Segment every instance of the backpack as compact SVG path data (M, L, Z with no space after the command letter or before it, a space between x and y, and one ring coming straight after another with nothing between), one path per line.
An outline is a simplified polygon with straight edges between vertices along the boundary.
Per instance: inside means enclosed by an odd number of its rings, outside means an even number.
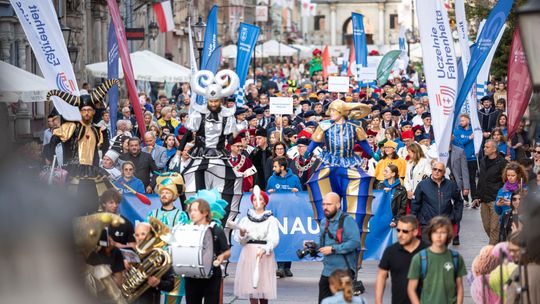
M341 244L343 240L342 238L344 221L347 214L343 212L340 216L338 225L338 229L336 231L336 237L335 235L336 242L337 244ZM325 242L324 243L325 234L327 233L331 239L334 239L334 236L330 234L330 232L328 230L329 225L329 221L327 219L325 226L325 232L327 232L323 234L323 245Z
M427 273L427 249L422 249L419 253L420 255L421 273L421 277L422 281L426 277ZM448 249L451 252L454 269L454 277L457 278L459 269L459 253L455 251Z

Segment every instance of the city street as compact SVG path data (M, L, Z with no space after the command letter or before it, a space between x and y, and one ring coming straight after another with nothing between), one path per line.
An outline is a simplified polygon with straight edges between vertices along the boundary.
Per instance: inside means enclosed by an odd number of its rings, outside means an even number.
M289 278L278 279L278 299L271 302L276 303L316 303L317 301L319 276L322 269L322 264L316 262L294 263L292 269L295 277ZM464 210L460 240L461 246L452 246L451 248L459 251L463 256L469 271L472 261L482 247L489 242L483 230L479 210L465 208ZM364 261L364 267L360 273L360 277L366 288L366 293L363 295L368 303L374 303L374 287L377 269L377 261ZM234 282L235 264L231 264L229 267L230 276L225 280L224 303L249 303L249 300L242 300L235 298L233 294ZM470 296L470 287L465 282L465 296L464 303L473 303ZM390 303L390 280L388 280L384 299L384 303Z

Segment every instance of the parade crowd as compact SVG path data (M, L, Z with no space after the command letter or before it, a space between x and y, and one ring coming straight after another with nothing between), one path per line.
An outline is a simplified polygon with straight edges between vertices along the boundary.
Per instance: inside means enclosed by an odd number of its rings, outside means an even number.
M255 303L265 303L278 297L275 278L293 277L291 262L276 262L273 251L279 242L277 221L266 207L274 193L308 191L308 183L322 162L332 162L325 153L331 140L321 140L318 133L326 130L326 121L337 121L333 113L338 112L364 132L350 145L355 154L349 158L359 160L361 169L374 178L374 188L391 194L392 230L395 243L386 249L380 261L375 290L375 303L382 303L387 277L391 277L392 303L463 303L465 284L472 284L480 303L490 303L487 298L514 304L520 293L514 280L502 293L491 272L498 266L494 248L504 248L515 269L529 264L529 277L537 278L540 271L538 257L520 255L522 203L526 196L535 195L540 184L540 134L530 127L528 119L522 118L515 135L508 139L505 83L501 81L489 84L487 95L481 98L477 112L483 137L480 152L475 154L473 129L469 115L461 114L452 135L448 163L439 162L432 123L438 117L432 117L425 83L412 68L391 76L387 83L370 86L358 83L351 77L349 91L340 94L328 91L328 84L321 71L311 70L307 62L272 65L258 70L255 80L244 85L244 106L236 106L235 96L221 98L216 106L223 111L234 108L234 112L222 125L226 129L229 124L237 130L216 145L223 148L229 165L219 173L227 185L228 168L242 179L240 194L260 189L260 195L251 197L253 207L230 235L225 216L213 227L215 263L210 278L178 280L170 269L161 277L150 277L147 282L152 288L137 300L141 303L158 303L160 296L167 301L181 301L184 295L188 303L218 303L222 302L224 268L220 267L230 256L230 237L243 246L235 276L234 294ZM117 214L122 195L129 193L158 194L163 205L149 214L171 228L189 221L200 225L213 223L212 203L199 197L178 209L172 203L179 197L182 203L200 189L180 189L180 183L165 184L163 178L175 178L174 172L186 180L196 154L209 152L195 151L205 139L194 133L190 121L195 102L189 82L162 86L156 84L138 96L144 119L144 127L138 126L128 99L120 99L116 121L111 120L110 108L104 103L96 103L91 123L102 134L98 153L100 170L106 174L114 187L101 195L95 209ZM325 218L320 222L321 238L313 244L323 257L324 267L319 284L319 303L365 303L361 296L352 295L363 275L356 270L356 251L360 249L360 232L352 217L342 216L340 195L322 192L322 206ZM123 225L109 229L110 241L102 252L94 252L88 259L89 264L109 263L117 284L122 284L122 273L131 267L121 252L142 243L153 228L147 223L132 224L127 219ZM458 247L469 232L459 226L465 208L478 210L489 242L472 265L473 276L467 281L467 268ZM43 139L45 161L50 164L54 154L58 165L69 165L61 142L50 140L64 122L56 112L49 116ZM270 98L280 96L293 98L293 115L274 115L270 113ZM355 109L345 112L347 105L360 103L368 107L366 114L354 117ZM531 286L526 303L538 303L540 292ZM215 177L195 174L196 185ZM238 193L224 191L221 197L230 202ZM203 161L197 165L200 173L213 165ZM83 93L92 93L94 89L85 84ZM343 100L343 105L331 107L334 100ZM260 277L255 280L251 275L256 267ZM213 118L211 109L202 120ZM229 204L224 213L236 212Z

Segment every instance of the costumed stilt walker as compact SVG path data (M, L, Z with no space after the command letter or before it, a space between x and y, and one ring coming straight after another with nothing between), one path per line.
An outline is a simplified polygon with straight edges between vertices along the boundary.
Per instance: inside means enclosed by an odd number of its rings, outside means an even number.
M194 92L205 97L207 104L201 105L192 102L186 127L190 132L186 133L177 151L182 151L188 142L195 141L195 145L190 151L190 161L182 172L185 182L185 192L187 197L194 195L198 190L207 189L217 189L223 199L228 202L224 221L227 219L230 209L238 210L242 191L242 176L236 173L229 161L229 153L226 149L227 142L231 143L235 135L239 133L234 115L236 107L228 108L222 107L222 99L231 95L235 92L239 84L239 77L232 70L223 70L214 75L211 71L203 70L192 76L191 86ZM170 163L169 169L179 171L180 157L178 152Z
M100 195L106 190L113 187L108 178L108 173L99 167L99 156L98 151L103 142L104 136L99 127L94 126L92 122L97 104L102 102L106 94L111 87L119 84L119 80L113 79L105 82L99 86L90 94L78 96L58 90L50 90L47 95L47 101L52 96L57 96L65 101L69 104L79 108L82 117L81 121L76 122L70 121L65 122L58 128L53 131L53 135L47 149L45 149L45 157L52 161L54 154L56 145L62 142L63 152L63 162L68 174L69 190L90 202L97 202Z
M342 199L342 210L352 216L356 221L361 233L362 247L359 256L358 266L361 265L364 248L365 237L368 232L368 224L371 214L371 205L373 197L373 177L368 175L362 168L362 159L354 153L354 145L358 144L371 155L373 154L368 142L365 132L359 123L355 120L349 120L348 116L352 110L356 110L354 114L356 119L367 116L372 109L367 105L358 103L346 103L341 100L335 100L330 104L327 114L332 119L321 122L311 138L312 141L308 147L304 157L306 160L316 147L324 145L325 147L317 157L320 159L321 163L307 183L310 197L313 207L315 218L320 221L324 216L322 205L323 196L329 192L336 192Z

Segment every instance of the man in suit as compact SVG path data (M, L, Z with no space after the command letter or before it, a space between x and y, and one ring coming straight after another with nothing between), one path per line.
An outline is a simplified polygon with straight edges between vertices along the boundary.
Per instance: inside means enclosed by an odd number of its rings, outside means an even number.
M463 148L450 144L449 149L448 167L450 170L449 179L454 181L457 185L465 201L467 201L467 207L468 205L468 199L470 188L470 184L468 168L467 159ZM459 245L460 243L459 238L460 220L455 223L457 226L457 233L453 240L453 245Z
M153 132L147 131L144 136L144 141L145 145L142 150L142 151L147 153L151 155L155 163L159 170L163 170L167 162L167 152L166 148L162 146L156 145L156 138Z

